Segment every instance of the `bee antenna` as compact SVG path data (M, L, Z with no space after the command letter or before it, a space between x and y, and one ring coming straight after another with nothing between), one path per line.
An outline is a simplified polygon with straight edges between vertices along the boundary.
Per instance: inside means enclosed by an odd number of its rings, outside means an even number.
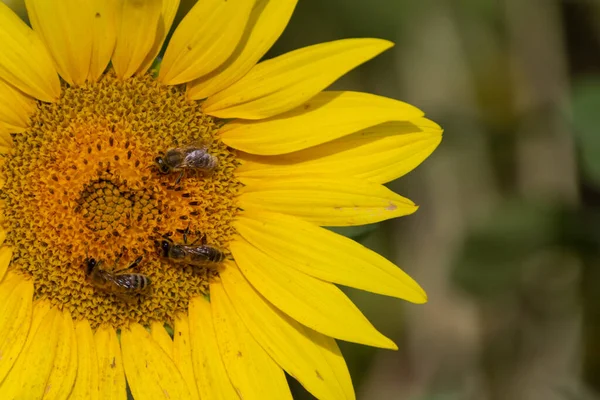
M123 252L119 253L115 260L114 267L113 265L113 270L115 269L119 262L123 254Z

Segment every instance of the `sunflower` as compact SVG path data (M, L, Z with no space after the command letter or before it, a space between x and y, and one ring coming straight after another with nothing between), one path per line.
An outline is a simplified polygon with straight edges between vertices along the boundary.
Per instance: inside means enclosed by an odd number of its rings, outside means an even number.
M388 40L346 39L310 46L264 61L258 62L282 33L297 3L293 0L205 0L197 3L175 29L158 68L155 60L172 26L179 0L25 1L32 29L0 2L0 171L2 223L0 241L0 399L125 399L128 385L135 399L291 399L285 372L319 399L354 399L352 383L336 339L391 349L397 345L376 330L335 284L422 303L427 295L411 278L385 258L323 227L363 225L413 213L417 206L382 185L415 169L439 144L442 130L412 105L367 93L323 90L343 74L393 46ZM185 168L168 157L191 152L208 161L202 168ZM163 247L185 249L182 259ZM193 258L190 248L212 260ZM169 164L163 172L156 161ZM123 287L126 279L134 289Z

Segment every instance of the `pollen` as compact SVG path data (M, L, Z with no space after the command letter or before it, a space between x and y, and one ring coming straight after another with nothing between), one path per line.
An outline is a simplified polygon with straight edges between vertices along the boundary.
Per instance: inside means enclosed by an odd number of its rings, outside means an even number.
M181 232L187 229L191 241L200 238L207 244L226 251L234 233L232 222L237 210L237 196L240 185L233 173L238 164L235 152L222 143L216 133L221 121L203 114L198 103L188 101L182 88L161 86L149 74L121 81L111 71L97 82L78 87L64 87L59 101L51 104L39 103L28 130L13 136L14 148L2 161L0 180L6 182L0 192L4 216L1 224L8 233L6 241L13 247L12 268L30 276L34 282L36 298L45 298L61 309L68 309L76 319L86 318L96 327L102 324L121 327L133 322L148 324L153 320L172 322L178 313L186 312L190 297L207 294L210 281L218 278L218 269L181 266L160 258L155 244L164 235L171 235L172 240L183 243ZM123 269L139 256L143 258L139 266L127 272L144 274L152 281L151 290L126 300L111 293L100 291L85 279L84 259L88 256L102 261L105 269ZM178 173L160 174L153 160L168 149L190 145L204 146L218 161L218 166L212 174L188 172L177 182Z

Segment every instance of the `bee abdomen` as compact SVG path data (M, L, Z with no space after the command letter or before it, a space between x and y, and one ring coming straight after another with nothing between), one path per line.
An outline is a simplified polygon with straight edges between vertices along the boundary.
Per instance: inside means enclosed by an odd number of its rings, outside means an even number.
M191 258L192 264L199 265L214 264L219 263L224 260L225 256L223 252L220 250L211 246L205 245L201 246L193 247L193 251L191 253Z
M139 290L143 290L150 286L151 282L149 278L148 277L144 275L138 274L137 276L136 274L137 280L137 287Z
M209 170L215 170L218 164L218 160L217 157L207 153L204 160L205 162L205 168Z
M149 278L145 275L141 274L120 274L115 277L115 282L118 286L127 291L138 292L142 291L150 286L151 282Z
M224 253L221 250L214 248L211 247L209 253L209 260L214 263L219 263L223 261L225 257Z

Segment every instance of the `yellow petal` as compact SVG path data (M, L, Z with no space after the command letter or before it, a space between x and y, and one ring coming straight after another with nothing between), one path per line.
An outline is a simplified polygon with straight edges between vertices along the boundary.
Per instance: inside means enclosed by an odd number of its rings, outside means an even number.
M112 63L118 77L123 79L128 78L136 72L144 62L146 57L151 51L155 41L162 9L162 0L123 0L118 31L115 48L112 57Z
M188 84L187 91L188 97L195 100L205 98L226 88L241 78L258 62L277 40L287 25L298 0L257 0L250 14L243 36L234 52L228 60L212 72Z
M221 356L229 377L240 398L245 400L274 399L292 399L286 379L282 369L260 346L251 335L237 315L234 308L220 283L214 283L210 285L211 305L215 332Z
M274 117L259 121L239 120L228 123L220 130L222 140L229 146L249 153L261 155L273 155L289 153L321 144L388 121L402 121L420 117L424 114L413 106L393 99L366 93L329 91L320 93L294 109Z
M184 18L176 29L166 50L161 66L158 79L164 84L173 85L189 82L201 76L209 73L225 62L235 49L243 33L255 0L205 0L197 2Z
M347 238L295 217L273 213L253 211L246 211L238 217L235 226L237 230L246 240L257 248L276 260L288 263L302 272L323 280L372 292L400 298L416 303L426 302L426 294L417 283L404 272L382 256Z
M312 394L317 398L347 398L335 373L316 345L305 335L305 328L291 318L287 317L265 301L248 283L234 265L230 264L224 270L222 276L223 284L226 294L220 290L215 293L211 292L211 301L217 304L223 303L227 306L231 305L234 309L228 309L232 315L237 314L254 338L271 357L290 375L296 379ZM222 300L225 295L229 299Z
M159 344L163 351L171 358L173 354L173 341L167 332L163 324L159 322L155 321L151 323L151 335L155 342Z
M342 178L335 176L306 176L308 177L276 178L254 183L244 188L239 200L239 206L243 209L255 209L283 213L296 216L322 226L347 226L368 224L410 214L416 211L417 207L409 200L391 191L384 186L360 179L354 178Z
M58 346L59 339L63 332L63 327L60 320L60 313L55 307L46 312L47 308L44 304L38 311L38 307L34 307L31 331L22 350L9 373L0 386L0 392L5 399L40 399L47 389L46 384L51 373Z
M0 312L2 306L8 297L10 297L12 293L15 289L18 284L26 281L23 276L19 274L12 270L5 275L5 278L0 281Z
M88 80L94 82L102 75L109 63L115 47L119 20L119 16L121 12L122 4L122 0L89 0L94 10L94 20L89 30L91 34L93 44L89 69Z
M43 398L44 400L57 399L67 399L73 387L77 372L77 344L73 322L70 312L64 311L59 313L58 319L59 329L62 333L58 340L58 344L51 374L47 382Z
M173 351L173 360L187 384L192 400L199 400L198 389L194 372L194 367L192 357L191 341L188 316L186 315L180 315L175 322L174 330ZM216 361L220 363L220 359Z
M52 2L45 0L25 0L28 14L32 27L39 35L45 44L51 55L58 72L63 79L70 84L80 85L84 83L88 75L93 44L93 36L89 34L90 27L94 23L95 11L90 2L78 0L63 0L56 2Z
M72 400L98 400L98 361L93 333L88 320L82 320L75 323L75 327L77 347L77 374L75 383L69 399Z
M6 238L7 232L4 230L0 230L0 247L3 244ZM0 277L0 281L2 280Z
M0 249L0 280L3 280L2 279L6 273L12 257L12 247L6 246L2 246Z
M11 134L5 132L6 127L5 129L4 127L0 125L0 154L8 154L12 152L14 145L14 143Z
M138 69L137 73L142 74L146 72L150 67L159 53L169 32L178 9L179 5L179 0L162 0L162 9L153 46L139 69Z
M97 352L98 366L98 375L99 399L124 400L127 398L126 389L126 384L121 355L121 351L118 339L114 328L106 326L102 326L97 329L95 336L95 344Z
M22 132L29 127L30 122L29 118L35 109L35 100L0 78L0 124L2 124L11 132L17 133Z
M202 107L207 114L221 118L261 119L271 117L288 111L303 104L350 70L374 57L392 46L391 42L378 39L345 39L302 48L260 63L251 70L248 74L226 89L208 98Z
M26 280L14 274L9 273L0 286L0 353L2 356L0 359L0 382L2 382L22 350L25 344L30 327L32 318L32 308L33 284L30 280Z
M131 324L128 328L121 330L121 344L123 363L128 383L132 394L135 399L189 399L190 395L186 384L170 356L169 356L140 324Z
M50 55L37 34L32 30L2 2L0 2L0 50L0 78L10 83L25 93L43 101L56 101L60 95L60 83Z
M286 155L265 157L241 154L244 162L236 171L237 176L244 182L248 182L276 177L305 176L312 176L316 174L327 174L343 176L352 176L369 180L376 183L386 183L406 174L415 168L431 154L441 141L443 132L438 125L423 117L409 122L390 122L366 129L314 147Z
M366 318L344 293L333 284L314 278L299 271L289 265L272 259L241 239L231 244L231 250L238 266L255 289L270 302L295 320L323 334L347 341L384 348L397 349L395 344L376 330ZM236 302L234 298L244 299L249 303L258 298L235 268L229 268L221 273L223 284L234 304L244 304ZM230 293L237 286L237 293Z
M14 144L13 140L11 135L2 123L0 121L0 146L10 148L12 148Z
M11 148L14 147L14 142L12 138L11 134L7 134L0 132L0 145L3 146Z
M189 305L189 321L190 341L192 356L192 361L198 390L200 399L223 400L238 399L237 394L228 376L219 351L213 323L213 318L210 303L202 297L191 298Z
M346 398L351 399L355 398L354 390L349 372L344 358L335 340L327 336L323 335L308 328L304 328L304 333L315 343L327 361L339 381Z

